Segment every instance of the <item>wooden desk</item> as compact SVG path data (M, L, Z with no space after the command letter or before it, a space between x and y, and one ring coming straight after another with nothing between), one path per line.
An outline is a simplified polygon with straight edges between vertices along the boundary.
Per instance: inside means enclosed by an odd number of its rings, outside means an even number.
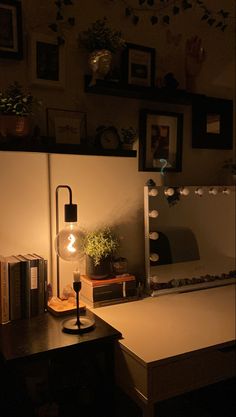
M17 416L32 417L33 413L40 404L42 393L34 393L38 388L45 390L45 386L48 385L48 392L42 394L47 396L47 401L57 402L59 406L59 416L74 415L73 412L79 408L81 413L86 410L86 416L105 416L110 417L110 410L113 393L114 379L113 367L114 363L114 343L122 334L91 312L87 311L95 320L96 326L92 331L81 334L67 334L62 332L62 322L65 318L54 317L48 313L26 320L21 320L0 326L0 352L1 380L6 376L5 391L0 393L0 409L5 411L4 416ZM28 398L32 402L29 408ZM25 392L28 387L27 399ZM21 390L22 398L18 394ZM14 381L17 374L18 380Z
M97 315L119 330L123 334L123 339L119 341L116 353L116 376L118 384L143 408L144 417L154 417L154 403L200 387L232 377L236 374L235 327L235 284L223 287L215 288L187 293L165 295L158 297L151 297L138 301L99 308L95 309Z

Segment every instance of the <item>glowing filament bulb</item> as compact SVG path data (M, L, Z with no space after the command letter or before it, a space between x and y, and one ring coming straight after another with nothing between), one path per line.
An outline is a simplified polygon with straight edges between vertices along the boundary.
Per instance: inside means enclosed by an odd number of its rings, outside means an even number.
M76 240L75 236L72 234L70 234L68 238L68 239L70 242L67 247L68 251L72 253L73 253L77 250L76 249L73 245L75 244Z
M159 255L156 253L150 253L150 261L155 262L157 262L159 259Z

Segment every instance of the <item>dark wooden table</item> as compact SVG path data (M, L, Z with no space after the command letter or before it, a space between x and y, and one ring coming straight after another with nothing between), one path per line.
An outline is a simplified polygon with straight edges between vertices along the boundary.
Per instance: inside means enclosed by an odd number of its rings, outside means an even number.
M121 333L88 310L86 314L95 319L95 327L91 331L80 334L67 334L62 331L62 322L69 317L55 317L47 313L30 319L20 320L0 326L0 331L1 379L3 387L0 396L0 408L3 413L4 417L26 417L41 416L46 417L55 409L55 416L70 417L83 415L97 417L112 417L114 378L114 354L113 350L115 341L121 338Z

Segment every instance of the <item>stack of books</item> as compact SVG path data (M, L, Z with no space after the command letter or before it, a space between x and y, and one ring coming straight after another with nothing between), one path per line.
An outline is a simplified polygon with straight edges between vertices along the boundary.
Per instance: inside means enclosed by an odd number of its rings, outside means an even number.
M14 255L5 257L0 255L0 325L17 319L28 318L44 313L47 306L47 260L36 254L28 254L24 255Z
M81 287L80 296L83 301L89 306L94 307L100 307L106 305L134 300L137 299L136 279L134 275L127 274L125 275L116 276L103 279L93 279L85 275L81 275Z

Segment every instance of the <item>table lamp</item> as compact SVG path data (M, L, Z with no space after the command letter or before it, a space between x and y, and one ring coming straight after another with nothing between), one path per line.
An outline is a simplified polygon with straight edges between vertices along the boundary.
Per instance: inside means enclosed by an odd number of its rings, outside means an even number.
M77 225L77 204L72 204L72 189L67 185L58 185L56 189L56 232L55 247L57 256L56 265L57 291L57 297L60 298L60 258L67 261L78 261L81 255L81 233ZM74 271L74 277L73 288L76 294L76 318L68 319L63 322L63 331L70 333L77 333L90 330L95 326L95 321L87 317L80 317L79 302L79 292L81 288L80 275L79 271ZM66 225L66 227L59 231L59 189L66 189L69 193L69 203L64 205L64 218Z

